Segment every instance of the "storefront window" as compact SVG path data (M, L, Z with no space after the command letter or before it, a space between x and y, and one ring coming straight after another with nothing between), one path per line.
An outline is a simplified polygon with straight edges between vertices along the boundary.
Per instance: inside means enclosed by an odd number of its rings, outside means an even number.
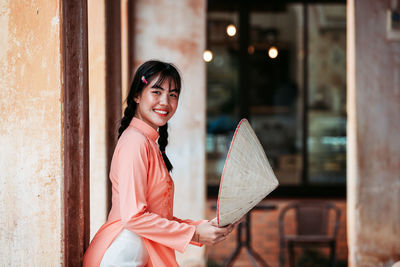
M207 183L210 194L216 194L226 156L235 127L241 118L245 117L249 120L266 152L268 158L280 183L279 191L285 196L285 188L299 189L312 195L315 186L338 186L345 192L346 170L346 41L346 3L330 4L306 4L293 2L270 6L250 1L243 12L243 5L236 5L225 11L220 6L215 10L210 0L207 24L207 48L213 55L212 60L207 63ZM235 34L229 34L228 27L235 27Z

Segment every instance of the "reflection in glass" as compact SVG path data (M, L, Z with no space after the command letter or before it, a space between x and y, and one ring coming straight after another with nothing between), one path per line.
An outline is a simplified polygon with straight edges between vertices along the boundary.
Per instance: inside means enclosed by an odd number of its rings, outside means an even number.
M249 106L251 123L265 150L272 167L281 185L299 185L302 181L302 129L301 114L302 78L301 74L303 59L300 52L302 48L302 29L303 21L301 4L289 4L282 12L250 12L250 44L255 47L254 53L249 56L249 68L250 78L249 91L250 97ZM277 54L271 56L271 47L275 47Z
M309 22L308 45L309 49L308 58L308 88L309 92L308 103L308 137L307 141L308 149L308 179L311 184L344 184L346 177L346 6L342 4L315 4L308 6Z
M214 57L212 61L207 64L207 137L206 141L207 163L207 185L219 185L227 152L229 150L230 142L237 124L240 119L238 112L238 51L238 42L237 35L230 36L226 34L226 30L229 25L236 25L237 17L237 13L233 12L208 12L208 49L213 52Z

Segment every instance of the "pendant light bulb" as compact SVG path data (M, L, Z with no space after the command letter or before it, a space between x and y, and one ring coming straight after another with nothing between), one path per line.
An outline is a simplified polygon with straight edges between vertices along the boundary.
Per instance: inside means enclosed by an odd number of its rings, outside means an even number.
M226 31L228 35L228 36L232 37L236 35L237 30L235 26L232 24L231 24L227 26Z
M268 55L271 59L275 59L278 55L279 54L278 50L275 46L271 46L268 50Z
M209 50L205 50L203 53L203 60L206 62L211 62L213 58L213 53Z

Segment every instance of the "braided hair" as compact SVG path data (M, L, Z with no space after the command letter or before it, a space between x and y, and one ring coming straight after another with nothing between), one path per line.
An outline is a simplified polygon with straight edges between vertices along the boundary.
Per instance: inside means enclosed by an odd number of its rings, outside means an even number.
M138 68L134 76L127 98L127 106L124 111L124 115L121 121L121 124L118 130L118 139L129 125L136 113L137 103L133 100L141 94L146 85L140 77L144 76L149 84L158 75L158 79L154 86L161 86L164 81L168 79L170 84L173 83L180 94L181 84L181 78L179 73L175 66L172 64L155 60L151 60L144 63ZM158 143L165 164L169 172L171 171L173 167L168 158L165 152L166 147L168 144L168 123L158 128L159 134Z

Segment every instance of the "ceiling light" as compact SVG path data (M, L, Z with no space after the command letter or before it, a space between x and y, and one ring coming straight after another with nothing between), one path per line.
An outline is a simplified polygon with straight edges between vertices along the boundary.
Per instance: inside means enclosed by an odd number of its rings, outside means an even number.
M213 55L211 51L209 50L205 50L203 53L203 58L205 62L209 62L212 61L213 57Z
M275 59L278 55L278 50L275 46L271 46L268 51L268 55L271 59Z
M235 26L232 24L231 24L227 26L226 31L228 35L228 36L232 37L235 36L237 31Z

